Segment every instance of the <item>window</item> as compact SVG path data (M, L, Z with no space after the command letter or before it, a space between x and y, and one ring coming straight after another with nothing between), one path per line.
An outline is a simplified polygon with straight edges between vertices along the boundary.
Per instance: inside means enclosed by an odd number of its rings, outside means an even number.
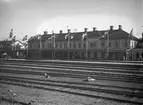
M80 44L79 42L78 47L81 48L81 43Z
M93 43L90 43L90 47L92 48L93 47Z
M94 57L97 58L97 52L94 52Z
M101 58L105 58L105 53L103 51L101 54Z
M78 53L76 51L74 54L75 57L78 57Z
M45 44L42 44L42 48L45 48Z
M72 48L72 43L69 43L69 48Z
M40 48L40 44L38 44L37 47Z
M58 48L58 44L56 42L55 47L56 48Z
M30 48L32 48L32 44L30 44Z
M103 41L101 44L101 47L105 47L105 43Z
M109 52L109 57L112 58L113 57L113 53L111 52Z
M139 52L136 53L136 58L139 58L140 54L139 56Z
M49 44L49 48L52 48L52 44Z
M62 44L61 42L59 47L62 48Z
M128 47L128 45L127 41L125 41L124 46L127 47Z
M46 47L48 48L49 47L47 42Z
M86 48L86 43L85 44L84 42L83 47Z
M76 48L76 43L74 43L73 47Z
M64 48L67 48L67 43L64 43Z
M89 58L91 53L89 52L88 52L88 56Z
M49 44L47 43L46 47L47 45L47 48L49 48Z
M111 47L111 43L109 41L109 47Z
M96 47L96 42L95 43L94 41L93 46Z
M84 52L81 52L81 56L84 57Z
M120 47L119 46L117 41L115 44L116 48Z
M132 46L130 47L134 47L134 42L132 42Z
M36 44L34 44L34 48L36 48Z

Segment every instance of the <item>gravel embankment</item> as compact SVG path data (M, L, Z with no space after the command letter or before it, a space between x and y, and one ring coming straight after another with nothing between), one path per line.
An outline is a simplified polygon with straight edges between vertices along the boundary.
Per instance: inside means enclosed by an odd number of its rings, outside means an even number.
M47 91L30 88L27 88L23 87L10 85L4 84L0 84L0 96L1 96L14 99L14 100L25 101L26 103L31 101L32 105L134 105L132 104L120 102L112 101L96 98L91 98L82 96L67 94L68 93L63 93L55 91ZM4 101L0 103L0 105L10 105L6 103L8 102L4 102ZM14 93L17 95L13 96L13 94ZM11 89L12 91L12 92L10 91ZM16 105L18 104L13 104Z

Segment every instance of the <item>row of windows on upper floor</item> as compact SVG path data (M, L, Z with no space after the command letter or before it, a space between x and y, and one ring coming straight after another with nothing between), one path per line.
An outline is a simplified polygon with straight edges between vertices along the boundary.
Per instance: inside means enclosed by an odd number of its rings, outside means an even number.
M69 46L68 43L64 43L60 42L62 43L55 43L55 48L86 48L86 43L85 42L83 43L69 43ZM117 42L113 43L109 42L109 47L119 48L122 47L119 42ZM43 48L50 48L48 49L53 48L53 44L51 43L47 43L45 46L44 42L42 45L41 43L41 48L45 49ZM30 44L29 45L30 50L31 49L40 48L40 44L35 44L37 43L33 44L32 43ZM88 42L88 47L91 48L96 48L97 47L97 43L95 42L90 43L92 42ZM100 44L102 48L107 47L107 43L103 42L100 43ZM127 41L125 41L124 46L124 47L128 47L128 45Z

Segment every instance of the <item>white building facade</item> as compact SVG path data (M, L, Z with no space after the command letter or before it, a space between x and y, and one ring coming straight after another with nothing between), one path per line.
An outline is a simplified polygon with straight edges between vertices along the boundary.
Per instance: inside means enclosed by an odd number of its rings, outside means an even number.
M104 60L108 59L113 60L123 60L128 58L128 53L131 49L135 47L137 43L137 38L131 35L123 30L121 25L120 24L118 29L113 29L113 26L110 26L110 30L96 30L96 28L93 28L93 31L88 31L88 29L86 27L83 32L74 32L73 34L69 29L67 33L62 33L62 31L59 32L61 33L55 34L57 33L49 34L46 32L39 38L36 36L32 38L29 39L28 43L29 57L33 58L40 57L38 58L49 59L60 59L73 60L77 59L82 60L84 59L89 60Z

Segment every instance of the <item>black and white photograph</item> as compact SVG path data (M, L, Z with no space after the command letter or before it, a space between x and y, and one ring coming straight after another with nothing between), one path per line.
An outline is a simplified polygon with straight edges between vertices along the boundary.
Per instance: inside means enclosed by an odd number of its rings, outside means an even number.
M143 0L0 0L0 105L143 105Z

